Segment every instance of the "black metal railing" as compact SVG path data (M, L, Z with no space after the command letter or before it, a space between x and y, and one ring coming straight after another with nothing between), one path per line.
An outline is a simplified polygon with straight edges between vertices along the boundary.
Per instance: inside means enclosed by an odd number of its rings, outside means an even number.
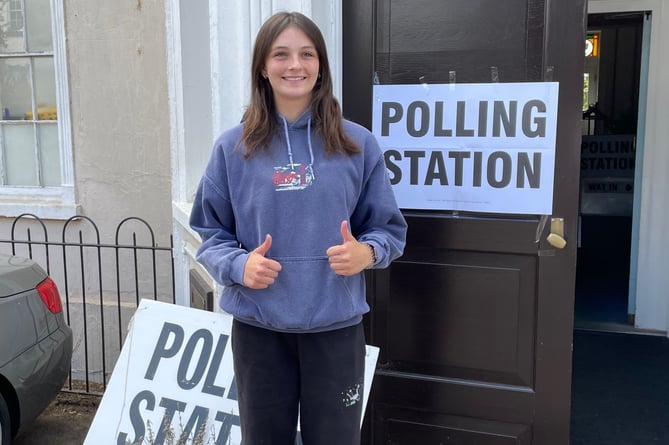
M136 217L126 218L119 223L110 242L104 242L99 229L93 220L85 216L75 216L65 221L46 223L34 214L21 214L11 222L8 239L0 239L0 252L31 258L40 264L57 284L64 302L65 317L74 334L74 344L71 370L67 388L71 391L102 394L122 348L130 320L141 299L145 298L175 303L175 286L173 250L173 240L170 235L169 246L162 247L157 244L152 227L143 219Z

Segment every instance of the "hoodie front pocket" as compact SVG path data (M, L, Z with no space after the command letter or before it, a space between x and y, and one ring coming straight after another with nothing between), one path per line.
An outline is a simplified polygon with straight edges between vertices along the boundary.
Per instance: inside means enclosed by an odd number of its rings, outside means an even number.
M260 290L242 289L238 309L242 318L250 318L256 321L278 329L312 329L346 321L368 310L365 300L363 274L350 277L337 276L330 267L327 257L313 257L307 258L274 258L281 263L282 269L274 283L266 289Z

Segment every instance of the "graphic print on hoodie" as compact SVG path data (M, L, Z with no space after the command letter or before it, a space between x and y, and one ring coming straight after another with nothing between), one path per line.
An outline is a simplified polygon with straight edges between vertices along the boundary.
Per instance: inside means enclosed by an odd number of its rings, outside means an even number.
M272 178L276 191L283 191L302 190L310 186L315 178L313 170L314 155L311 140L311 118L308 119L307 126L307 138L310 157L310 163L306 165L300 163L294 164L292 149L288 132L288 125L286 119L282 116L280 116L283 121L288 154L290 163L284 166L275 166Z

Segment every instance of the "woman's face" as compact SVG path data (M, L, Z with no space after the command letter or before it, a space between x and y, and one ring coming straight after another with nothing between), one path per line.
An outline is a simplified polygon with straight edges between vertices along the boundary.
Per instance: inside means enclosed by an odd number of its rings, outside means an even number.
M275 103L279 112L288 107L292 110L299 108L303 110L309 106L314 86L318 80L319 68L319 58L315 46L305 33L295 26L289 26L279 34L272 44L269 52L265 59L265 63L262 73L271 84Z

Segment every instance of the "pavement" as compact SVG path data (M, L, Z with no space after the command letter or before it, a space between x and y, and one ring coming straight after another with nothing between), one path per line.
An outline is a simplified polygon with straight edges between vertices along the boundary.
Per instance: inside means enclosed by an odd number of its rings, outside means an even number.
M61 391L56 398L39 417L20 434L14 441L14 445L79 445L83 444L101 398L100 396L83 394Z
M574 331L574 342L571 426L571 445L632 445L669 444L669 423L666 418L669 411L669 380L666 375L669 364L669 339L664 336L657 336L581 331ZM82 445L95 415L102 396L62 390L49 406L15 441L13 445Z

